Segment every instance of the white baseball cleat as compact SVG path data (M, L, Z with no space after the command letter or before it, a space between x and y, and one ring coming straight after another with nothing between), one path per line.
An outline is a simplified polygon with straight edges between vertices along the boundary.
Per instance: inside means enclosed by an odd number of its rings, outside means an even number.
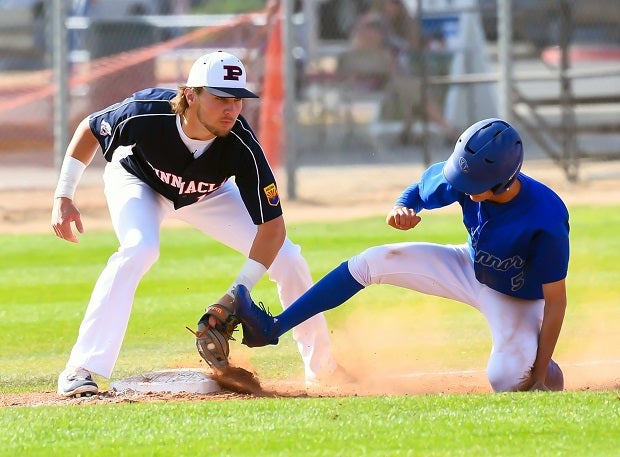
M91 373L82 367L72 368L67 368L59 375L58 382L58 388L57 393L62 396L67 397L71 397L90 396L98 393L98 386L92 378Z

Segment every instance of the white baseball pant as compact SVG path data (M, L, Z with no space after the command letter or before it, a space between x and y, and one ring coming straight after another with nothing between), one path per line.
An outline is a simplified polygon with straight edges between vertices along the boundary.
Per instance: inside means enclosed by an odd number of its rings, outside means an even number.
M96 283L68 361L67 366L82 367L92 372L109 378L117 361L128 323L136 289L142 277L157 260L159 256L161 222L167 218L175 218L186 222L218 241L247 256L257 230L246 209L235 184L229 181L214 193L194 204L175 210L171 202L151 189L148 185L129 173L117 162L107 163L104 173L105 194L113 226L120 245L117 251L111 256ZM283 307L287 307L313 285L308 265L301 254L301 248L287 238L268 272L270 279L277 283L279 297ZM296 327L293 334L304 363L306 380L334 370L336 366L331 354L331 347L325 318L321 313Z
M451 299L468 304L482 312L488 323L492 338L493 347L488 361L487 376L494 391L514 391L520 381L528 374L535 360L544 308L544 300L523 300L500 293L477 281L467 245L443 245L419 242L410 242L384 245L370 248L349 260L348 267L354 278L364 286L372 284L390 284L427 294Z

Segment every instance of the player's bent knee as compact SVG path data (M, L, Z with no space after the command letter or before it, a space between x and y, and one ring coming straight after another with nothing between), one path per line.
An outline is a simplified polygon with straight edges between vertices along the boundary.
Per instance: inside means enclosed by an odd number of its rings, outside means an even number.
M503 377L489 377L489 382L493 391L496 392L511 392L516 390L518 385L518 381L513 378Z
M516 391L520 382L528 372L529 368L520 364L516 363L514 358L501 357L495 354L490 358L487 370L487 378L494 392L509 392Z

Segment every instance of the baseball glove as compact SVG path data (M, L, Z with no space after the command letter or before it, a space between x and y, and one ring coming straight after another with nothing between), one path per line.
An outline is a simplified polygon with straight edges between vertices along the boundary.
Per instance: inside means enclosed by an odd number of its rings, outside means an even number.
M229 355L229 345L228 340L234 340L232 335L240 321L235 314L221 304L213 304L207 308L205 313L198 322L196 333L189 329L196 336L196 346L201 357L213 368L219 370L223 370L229 367L228 357ZM218 322L214 328L209 325L209 316L214 316Z

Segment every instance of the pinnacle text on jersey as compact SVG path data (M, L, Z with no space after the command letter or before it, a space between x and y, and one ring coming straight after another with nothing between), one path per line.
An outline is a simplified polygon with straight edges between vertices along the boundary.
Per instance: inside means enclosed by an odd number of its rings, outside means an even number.
M179 194L188 194L197 193L208 194L220 188L226 181L226 179L219 183L210 183L202 181L195 181L193 180L185 182L181 176L179 176L153 168L154 171L161 181L179 189Z
M518 269L522 269L526 263L520 256L516 255L510 258L503 260L494 255L484 251L478 250L475 254L475 262L480 264L494 269L498 271L506 271L513 267Z

